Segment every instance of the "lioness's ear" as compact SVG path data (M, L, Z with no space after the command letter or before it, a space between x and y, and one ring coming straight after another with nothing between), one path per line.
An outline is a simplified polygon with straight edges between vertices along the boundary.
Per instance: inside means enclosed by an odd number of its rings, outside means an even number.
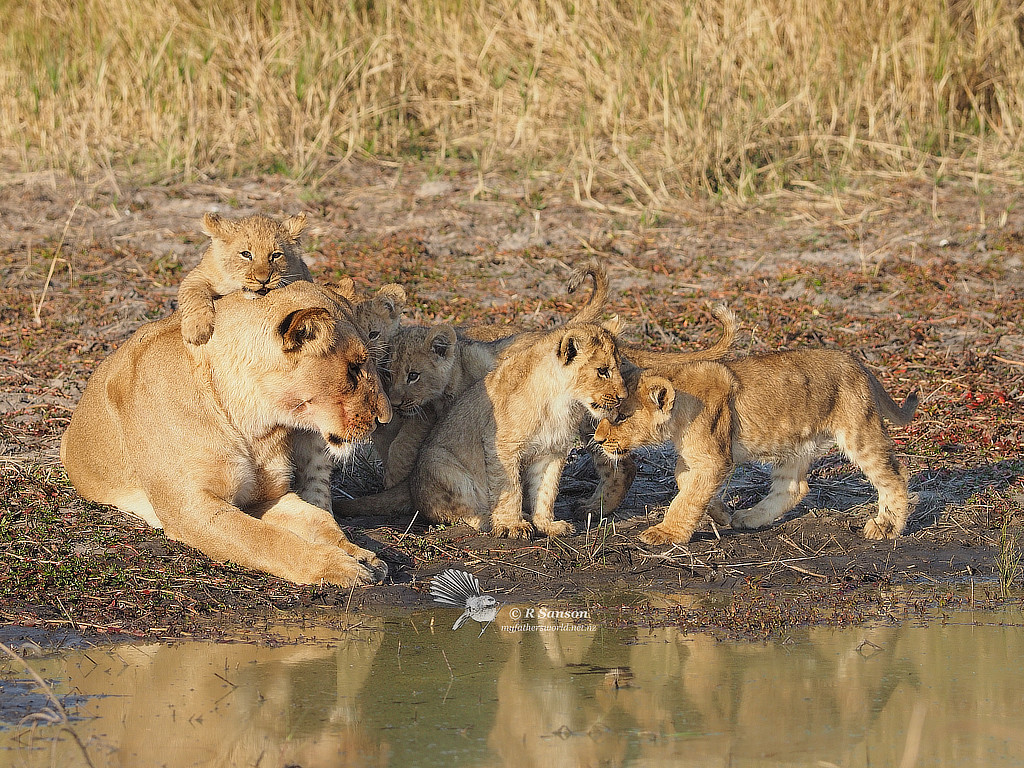
M382 302L392 319L397 318L406 301L407 295L405 290L400 284L393 283L383 285L377 292L377 296Z
M288 314L280 324L279 331L283 338L282 348L286 352L292 352L302 348L314 354L325 354L333 347L335 325L333 317L327 309L315 307L297 310Z
M445 324L437 327L432 330L428 338L429 346L432 352L441 358L447 358L453 352L456 341L456 335L454 329L449 325Z
M675 394L674 388L668 380L660 377L652 377L648 382L648 396L653 404L661 411L666 412L671 411L674 404Z
M296 241L306 226L306 216L305 212L301 212L284 220L282 227L292 241Z
M230 236L231 232L229 223L224 220L218 213L208 212L202 217L202 228L203 232L212 238L223 240Z

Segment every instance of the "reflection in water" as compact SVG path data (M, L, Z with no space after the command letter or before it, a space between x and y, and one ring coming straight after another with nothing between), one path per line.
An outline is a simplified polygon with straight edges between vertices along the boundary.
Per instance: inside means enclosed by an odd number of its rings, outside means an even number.
M565 632L502 632L497 626L483 634L450 631L448 617L433 611L389 620L361 618L362 629L322 634L313 642L275 647L205 643L99 647L31 660L59 694L86 695L74 726L95 765L146 766L516 766L1010 766L1024 761L1024 667L1020 614L965 614L925 626L797 630L783 643L725 642L672 629ZM55 725L30 729L12 727L0 732L0 766L87 765L79 746ZM25 675L11 662L0 666L0 692Z

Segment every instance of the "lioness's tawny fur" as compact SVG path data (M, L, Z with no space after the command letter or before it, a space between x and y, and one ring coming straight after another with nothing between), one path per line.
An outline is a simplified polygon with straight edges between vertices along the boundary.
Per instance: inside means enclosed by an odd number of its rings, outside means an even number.
M895 456L882 418L902 426L911 420L918 401L915 393L898 407L875 378L864 366L842 351L812 350L754 356L724 363L703 362L642 372L614 423L603 419L595 433L595 439L612 458L637 447L673 441L677 452L676 478L678 491L662 521L640 536L648 544L687 543L707 511L722 523L729 519L718 500L712 500L736 464L751 460L773 464L771 489L767 497L752 508L731 515L733 528L759 528L777 521L809 492L805 474L813 460L832 440L864 473L879 492L879 513L865 524L864 534L868 539L893 538L903 532L909 513L907 479Z
M299 238L306 225L305 213L301 213L279 222L266 216L258 214L235 220L224 219L215 213L206 213L202 221L203 230L211 239L211 243L197 266L183 279L178 292L178 308L181 315L181 327L184 340L193 345L205 344L213 332L215 315L215 299L237 291L244 291L250 296L262 296L270 291L296 281L311 281L310 273L299 252Z
M377 421L388 421L391 412L365 344L357 332L346 300L309 282L297 282L252 301L237 291L217 301L215 332L203 346L187 346L181 337L181 313L144 326L99 366L88 385L61 442L61 457L71 482L85 498L130 512L217 560L228 560L300 583L330 582L345 585L379 581L387 567L372 553L350 543L329 512L308 503L289 490L292 472L289 452L294 436L315 430L333 451L367 436Z

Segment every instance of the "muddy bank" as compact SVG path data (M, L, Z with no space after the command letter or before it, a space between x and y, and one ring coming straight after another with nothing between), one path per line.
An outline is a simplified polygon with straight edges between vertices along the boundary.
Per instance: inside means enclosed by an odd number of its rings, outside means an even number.
M1024 302L1024 213L1019 191L900 185L829 200L792 196L745 210L694 206L692 215L643 219L581 207L555 197L538 202L513 182L495 182L486 196L474 195L474 178L455 176L441 184L381 167L355 166L332 187L309 191L276 177L172 188L75 182L45 175L8 177L0 187L0 471L0 622L90 633L129 633L155 637L216 633L218 624L263 612L429 605L425 585L431 575L451 565L475 572L491 591L511 598L607 606L654 593L742 594L762 606L786 603L780 622L826 620L802 610L810 593L822 604L856 594L858 604L878 606L889 586L975 583L977 600L999 595L1000 542L1017 542L1022 522L1024 334L1018 322ZM907 535L895 542L866 542L859 534L875 497L862 475L835 453L819 461L812 470L810 495L779 526L753 533L706 529L687 547L646 548L635 537L674 495L670 454L656 449L642 456L640 477L613 523L560 540L504 541L476 535L466 528L425 527L419 519L344 519L349 537L380 553L392 569L388 584L367 588L298 587L209 560L118 512L85 503L74 494L56 461L59 438L90 373L143 322L171 313L178 281L198 260L204 244L197 220L208 209L232 215L307 211L311 222L306 255L315 277L352 276L363 291L390 280L403 283L411 295L406 321L505 322L544 328L574 309L563 285L571 263L595 252L608 262L613 292L608 310L626 322L625 338L660 349L694 349L718 335L704 302L725 300L740 316L742 352L831 345L858 353L897 399L918 388L923 400L914 423L893 433L918 500ZM589 460L580 454L564 476L557 513L565 518L594 485ZM747 467L732 479L726 496L731 505L748 506L767 490L767 474ZM334 481L352 494L371 492L379 480L369 453ZM835 615L868 615L851 603Z

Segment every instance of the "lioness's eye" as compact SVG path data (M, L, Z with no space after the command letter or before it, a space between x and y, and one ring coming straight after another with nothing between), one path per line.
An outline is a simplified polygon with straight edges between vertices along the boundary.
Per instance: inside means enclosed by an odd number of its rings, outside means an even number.
M357 381L362 371L362 363L351 362L353 363L349 363L348 370L348 374L350 378L353 382Z
M251 251L244 250L240 252L240 257L247 261L251 261L253 257Z
M420 375L418 372L409 372L407 379L407 383L414 383L419 379Z
M609 368L605 367L600 367L597 371L599 378L609 378Z
M284 257L284 253L280 251L276 251L270 254L270 261L275 261L280 259Z

